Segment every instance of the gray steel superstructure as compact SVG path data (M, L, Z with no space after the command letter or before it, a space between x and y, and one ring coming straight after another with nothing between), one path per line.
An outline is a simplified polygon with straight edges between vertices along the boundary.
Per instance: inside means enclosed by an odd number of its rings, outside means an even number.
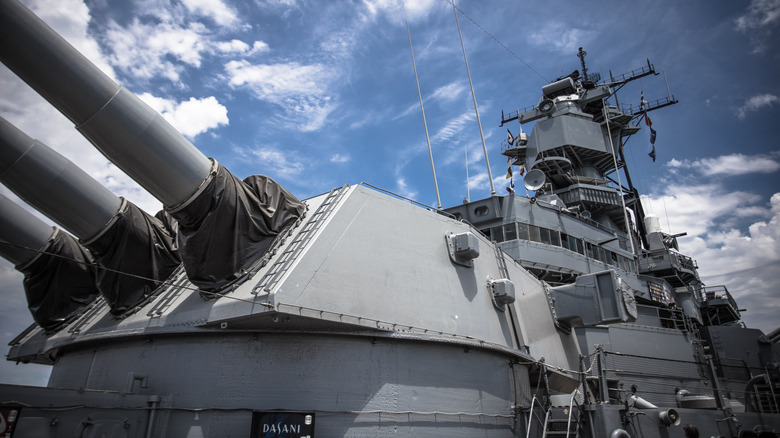
M145 104L104 75L16 0L0 1L0 60L77 125L96 147L163 203L165 210L154 217L104 190L77 167L5 121L0 125L0 181L65 229L51 229L13 206L0 210L0 253L25 274L25 288L37 323L13 340L7 359L53 365L47 388L0 385L0 436L196 437L201 436L485 436L682 437L682 425L694 424L702 436L776 436L780 426L778 407L778 348L759 332L739 325L739 310L725 288L703 287L691 259L677 252L676 237L663 233L651 216L645 216L629 178L625 186L609 177L623 168L622 139L637 131L630 123L637 116L606 104L616 83L601 83L574 75L544 86L540 103L503 121L537 122L530 135L516 137L503 153L528 170L527 183L536 196L495 196L437 212L367 185L344 186L302 202L263 175L239 180L214 160L208 159ZM27 180L66 181L54 195ZM62 201L90 210L87 216L63 210Z

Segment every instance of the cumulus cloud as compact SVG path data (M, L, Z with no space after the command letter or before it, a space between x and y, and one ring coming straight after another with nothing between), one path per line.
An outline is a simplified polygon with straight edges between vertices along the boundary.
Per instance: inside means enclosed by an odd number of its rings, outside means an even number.
M680 160L672 159L667 165L674 170L680 169L693 170L707 176L730 175L740 175L752 173L769 173L777 171L780 167L780 162L777 158L780 154L776 153L768 155L754 155L750 156L742 154L737 153L711 158L704 158L696 160Z
M148 105L157 111L182 134L192 139L197 135L219 126L228 124L227 108L219 103L216 98L212 96L202 99L196 99L192 96L189 100L182 102L177 102L167 99L156 97L148 93L143 93L139 97Z
M749 98L741 107L737 108L736 113L739 119L745 119L747 113L757 111L763 107L771 106L780 100L778 96L771 94L761 94Z
M324 125L327 117L336 107L331 97L330 89L336 73L326 66L318 64L303 65L296 62L273 64L253 64L245 60L227 62L225 68L229 78L229 83L233 88L248 87L258 99L276 104L283 108L287 116L288 122L298 126L302 131L313 131L321 129Z
M250 53L261 53L266 52L270 50L268 44L262 41L255 41L253 44L252 49Z
M191 13L206 17L210 17L218 24L224 26L229 26L238 22L237 12L232 8L228 6L221 0L181 0L185 6Z
M485 189L489 191L489 187L490 187L488 174L485 172L480 172L469 176L468 181L468 187L470 190L479 189ZM495 184L495 177L494 182Z
M202 35L208 30L202 24L192 23L186 26L167 22L161 23L143 23L136 17L127 28L122 27L115 22L111 22L106 32L106 41L112 64L137 78L150 79L159 75L177 83L184 68L180 65L171 61L169 57L194 67L201 67L202 52L208 49L209 45Z
M224 53L242 53L246 52L250 50L250 46L246 43L240 40L234 39L230 41L225 41L214 43L217 50Z
M414 20L427 16L434 6L440 4L435 0L364 0L363 2L372 18L380 14L386 14L393 21L402 23L405 19Z

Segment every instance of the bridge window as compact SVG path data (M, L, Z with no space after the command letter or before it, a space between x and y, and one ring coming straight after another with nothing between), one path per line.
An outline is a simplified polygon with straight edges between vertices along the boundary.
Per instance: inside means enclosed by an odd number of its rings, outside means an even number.
M566 249L570 249L569 237L568 235L564 233L560 233L561 247L565 248Z
M575 251L579 253L580 254L584 255L585 253L582 239L576 238L571 238L569 239L573 239L573 240L575 244Z
M497 227L492 227L490 230L490 236L493 241L498 242L502 242L506 239L504 239L503 228L502 226L495 226Z
M529 228L528 224L522 223L518 223L517 225L518 235L518 239L525 240L530 240L529 233Z
M537 242L541 242L540 228L536 226L532 225L529 224L528 229L529 227L529 235L530 239L529 240Z
M550 230L550 236L551 244L557 246L561 246L560 235L559 231L554 230Z
M503 229L504 233L504 237L506 241L513 240L517 239L518 237L517 229L515 223L504 224Z
M545 228L539 228L540 234L540 239L541 243L550 245L549 244L551 243L550 236L550 230Z

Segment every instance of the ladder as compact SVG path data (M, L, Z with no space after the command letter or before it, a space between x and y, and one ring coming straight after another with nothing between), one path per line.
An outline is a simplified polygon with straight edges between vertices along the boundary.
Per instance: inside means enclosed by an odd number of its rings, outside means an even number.
M323 202L298 233L296 238L292 241L288 248L279 255L273 265L254 287L252 293L256 295L265 293L269 293L278 282L307 244L316 233L325 221L346 192L349 186L345 185L331 191Z
M571 397L568 407L562 406L551 407L548 411L548 418L546 422L543 438L552 437L578 438L581 430L581 411L580 406L576 399L579 390L575 390Z

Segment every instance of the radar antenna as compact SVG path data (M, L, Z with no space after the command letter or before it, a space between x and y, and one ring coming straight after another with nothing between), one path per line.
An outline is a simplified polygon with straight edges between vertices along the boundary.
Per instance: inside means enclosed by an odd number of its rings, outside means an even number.
M579 47L579 52L578 50L577 56L580 58L582 70L582 74L585 81L589 81L587 69L585 61L585 57L587 54L586 50L585 52L582 47Z

